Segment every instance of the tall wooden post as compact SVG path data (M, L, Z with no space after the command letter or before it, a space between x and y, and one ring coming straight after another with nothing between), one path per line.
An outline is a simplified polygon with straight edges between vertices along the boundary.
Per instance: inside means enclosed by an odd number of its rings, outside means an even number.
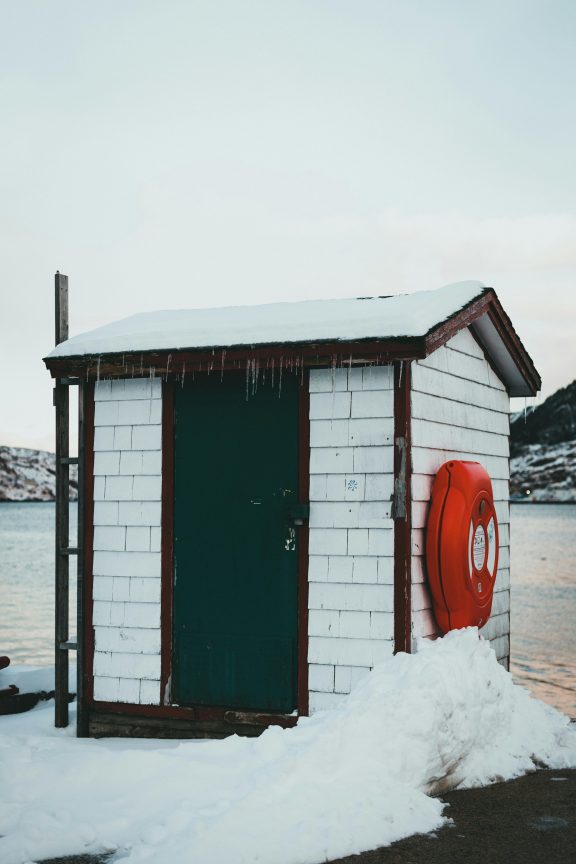
M77 675L76 682L77 722L77 737L87 737L88 729L85 703L84 680L84 605L85 600L84 589L84 535L86 498L85 461L86 457L85 446L85 430L86 404L88 396L85 384L79 380L78 391L78 496L77 518L78 522L77 547Z
M69 721L68 706L68 680L69 596L69 458L69 394L68 385L60 379L56 379L54 391L54 402L56 418L56 430L55 549L55 727L66 727ZM57 272L55 276L55 341L57 345L68 338L68 277Z

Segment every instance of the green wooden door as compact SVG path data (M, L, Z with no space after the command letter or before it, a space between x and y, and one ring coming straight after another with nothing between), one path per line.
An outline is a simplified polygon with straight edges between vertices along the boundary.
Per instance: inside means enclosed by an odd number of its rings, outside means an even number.
M175 391L175 436L173 696L176 704L219 706L249 710L292 712L297 706L297 538L288 513L298 498L298 410L300 381L296 376L284 375L281 390L268 384L247 396L245 376L227 372L220 381L220 375L200 376Z

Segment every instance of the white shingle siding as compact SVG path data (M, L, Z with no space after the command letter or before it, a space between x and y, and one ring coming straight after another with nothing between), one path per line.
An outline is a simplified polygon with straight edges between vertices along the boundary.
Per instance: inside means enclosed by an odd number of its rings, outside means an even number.
M161 441L161 382L157 379L128 379L98 382L95 388L94 491L93 620L95 639L94 670L94 696L95 700L142 704L160 704L160 626L161 564L160 545L162 466Z
M482 350L466 328L426 359L413 363L411 404L412 418L412 627L414 636L433 636L437 632L428 588L424 577L425 530L431 489L435 473L442 464L451 458L478 461L485 467L491 478L499 525L499 562L491 617L481 632L490 639L499 659L506 662L509 655L510 576L509 557L509 398L504 385L489 365Z
M310 525L309 552L309 683L311 712L333 707L373 665L393 651L393 523L390 517L390 498L393 488L393 366L326 370L313 370L310 374Z

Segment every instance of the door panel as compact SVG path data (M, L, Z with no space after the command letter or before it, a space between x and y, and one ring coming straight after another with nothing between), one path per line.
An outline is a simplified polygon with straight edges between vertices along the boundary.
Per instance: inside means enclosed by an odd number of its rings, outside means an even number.
M228 372L223 376L201 376L175 391L175 450L173 696L177 704L221 706L240 709L291 712L296 706L297 682L297 538L287 513L298 498L298 409L300 380L295 376L284 376L281 390L266 385L247 395L245 376Z

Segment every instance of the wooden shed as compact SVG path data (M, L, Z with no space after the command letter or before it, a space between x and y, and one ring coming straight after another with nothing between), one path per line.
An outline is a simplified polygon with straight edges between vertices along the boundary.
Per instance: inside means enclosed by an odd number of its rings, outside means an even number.
M65 611L69 554L78 553L78 735L216 736L259 733L267 724L294 725L300 716L336 705L374 664L397 651L410 651L415 637L437 634L426 579L423 540L432 480L439 466L450 458L480 461L491 476L499 524L499 566L492 615L482 631L504 665L509 661L509 398L536 394L541 380L493 289L471 281L411 295L273 304L263 306L172 311L138 315L62 341L44 361L56 381L60 504L57 579L60 619L56 650L61 686L70 649ZM78 549L65 549L67 437L63 415L68 387L80 386L80 508ZM68 283L58 273L56 284L62 315ZM67 705L60 696L56 724L67 723Z

